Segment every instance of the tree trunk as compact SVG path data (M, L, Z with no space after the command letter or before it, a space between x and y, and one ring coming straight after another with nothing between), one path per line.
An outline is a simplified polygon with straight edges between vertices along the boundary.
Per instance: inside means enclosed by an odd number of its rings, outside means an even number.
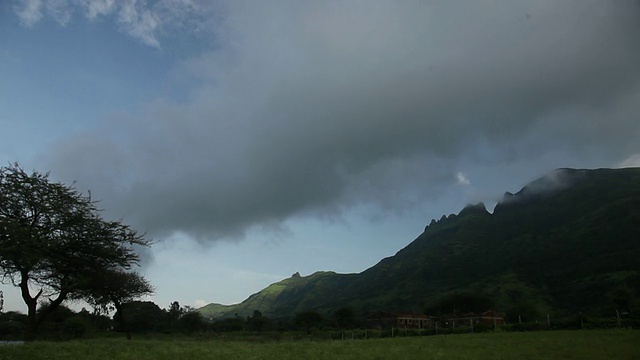
M63 290L59 293L57 298L49 303L48 306L44 307L41 311L36 317L36 327L43 323L46 318L65 300L68 293L69 292L65 290Z
M27 317L27 326L25 334L25 341L34 341L38 324L36 317L37 303L38 298L42 293L41 289L33 298L30 294L28 286L28 272L22 271L21 274L21 280L19 286L21 290L21 294L24 301L27 306L28 310Z
M39 297L42 295L43 290L41 288L36 295L32 297L29 292L28 281L29 277L27 272L21 272L21 280L19 286L21 290L22 297L28 309L27 318L27 327L25 333L25 341L32 341L35 339L37 330L40 325L53 310L55 310L66 298L68 291L64 290L61 291L56 299L52 301L47 307L42 310L40 314L37 313L37 306Z
M118 301L113 301L118 314L119 314L119 321L121 328L126 334L127 340L131 340L132 337L129 328L126 323L124 317L124 313L122 309L121 303Z
M36 318L35 316L36 308L35 304L27 304L28 309L27 320L27 325L24 340L27 341L34 341L37 328Z

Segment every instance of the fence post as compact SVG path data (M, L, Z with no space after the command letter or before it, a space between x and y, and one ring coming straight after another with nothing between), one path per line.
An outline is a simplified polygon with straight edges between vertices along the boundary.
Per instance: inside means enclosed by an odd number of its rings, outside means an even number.
M547 314L547 321L549 330L551 329L550 318L549 314Z

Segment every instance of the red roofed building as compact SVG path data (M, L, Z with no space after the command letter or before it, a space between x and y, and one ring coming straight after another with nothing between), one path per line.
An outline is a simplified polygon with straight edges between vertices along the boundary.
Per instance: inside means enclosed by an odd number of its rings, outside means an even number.
M480 324L488 326L499 326L504 324L504 316L496 311L490 310L478 314L473 312L468 313L442 316L440 320L440 325L443 327L468 326L472 324L476 325Z
M412 328L419 329L430 328L432 324L431 318L427 315L415 313L407 313L384 311L373 313L367 316L367 326L373 328L387 328L391 327L404 328Z

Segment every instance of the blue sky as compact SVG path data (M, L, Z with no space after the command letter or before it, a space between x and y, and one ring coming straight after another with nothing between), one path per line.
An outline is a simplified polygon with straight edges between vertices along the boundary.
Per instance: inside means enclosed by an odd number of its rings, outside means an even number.
M495 204L505 191L516 191L529 181L559 167L597 168L640 165L640 43L640 6L634 1L525 1L401 2L130 0L12 0L0 2L0 162L20 162L25 168L52 172L50 177L92 192L110 218L121 218L156 241L139 269L158 289L151 299L166 308L174 299L185 305L200 306L210 302L237 303L270 284L299 271L304 276L317 271L360 272L399 250L419 235L432 218L460 211L467 203ZM24 310L17 289L3 284L6 310Z

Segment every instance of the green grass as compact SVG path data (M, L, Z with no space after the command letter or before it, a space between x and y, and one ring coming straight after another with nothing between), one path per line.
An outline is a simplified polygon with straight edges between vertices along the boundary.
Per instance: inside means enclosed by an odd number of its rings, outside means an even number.
M0 359L129 359L133 360L154 359L176 360L181 359L519 359L640 359L640 331L628 330L582 330L578 331L557 331L509 333L503 332L479 334L445 335L438 336L336 341L281 341L261 342L183 339L174 340L136 339L129 341L119 338L110 338L64 342L38 342L15 346L0 346Z

